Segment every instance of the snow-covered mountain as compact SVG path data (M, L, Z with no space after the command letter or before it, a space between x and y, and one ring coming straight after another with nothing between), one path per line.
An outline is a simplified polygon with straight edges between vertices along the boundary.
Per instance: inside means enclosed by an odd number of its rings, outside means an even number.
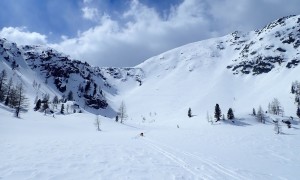
M295 115L296 107L293 103L294 98L290 91L290 87L293 81L298 80L300 70L298 65L300 61L299 47L300 43L300 16L289 16L274 21L262 29L246 33L237 32L221 37L193 43L174 49L151 58L134 68L105 68L93 67L78 60L74 60L65 55L50 48L41 46L19 46L4 39L0 39L0 57L1 69L7 69L11 74L27 84L28 92L34 95L41 96L46 93L52 95L66 96L69 91L74 91L74 99L81 106L92 112L111 117L115 115L121 100L127 104L130 117L134 119L140 119L155 113L158 119L172 119L185 116L187 110L190 106L196 115L206 115L206 111L211 112L215 104L219 103L224 112L231 106L237 112L245 113L260 105L266 108L268 103L275 97L279 99L288 114ZM32 86L32 80L42 85L41 89Z
M29 110L18 118L13 117L14 109L0 103L0 179L167 179L183 179L192 180L197 179L218 180L231 179L242 180L288 179L295 180L299 179L300 157L299 118L289 118L296 113L295 94L291 93L292 82L300 80L299 51L300 29L300 16L290 16L275 21L261 30L254 31L247 33L237 32L221 37L193 43L174 49L151 58L133 68L92 67L88 64L71 58L50 48L41 46L19 46L4 39L0 39L0 71L5 69L15 84L22 82L31 101ZM33 100L49 94L51 98L55 96L66 97L71 90L76 103L89 112L77 113L69 112L62 114L56 109L54 114L38 113L33 110ZM284 109L285 115L266 114L266 123L262 125L252 113L252 109L261 106L266 111L269 103L276 97ZM216 102L221 106L222 114L226 114L228 109L232 108L236 117L233 122L227 120L216 122L212 121L208 123L206 117L213 120L213 113ZM128 118L123 125L112 120L116 114L122 101L126 103ZM101 133L95 129L95 118L101 126ZM281 120L288 120L292 123L290 128ZM188 117L188 108L191 108L193 118ZM277 120L279 126L273 126ZM295 86L292 90L300 89ZM102 117L94 116L99 113Z
M29 93L34 97L35 95L41 98L46 94L49 94L51 98L56 95L60 97L67 97L67 94L71 91L73 92L74 100L82 107L90 112L107 116L111 116L116 114L114 110L109 105L105 96L106 94L113 95L117 94L117 87L110 85L107 79L114 79L123 82L133 79L138 84L140 84L143 73L141 69L133 68L107 68L91 67L88 63L70 59L69 57L50 48L42 46L30 46L28 45L19 47L14 43L10 42L5 39L0 39L0 50L1 70L6 69L9 73L11 77L20 82L26 84Z
M191 107L193 112L197 115L205 117L207 112L213 113L215 104L219 103L225 115L227 112L228 108L232 107L236 113L250 113L252 108L257 108L260 104L266 111L269 103L274 98L278 98L285 110L286 114L295 116L296 108L294 101L294 96L290 92L292 82L299 79L300 68L298 65L300 58L300 50L299 46L300 38L300 16L291 16L279 19L271 23L261 30L252 31L247 33L237 32L218 38L211 39L193 43L174 49L151 58L136 67L143 69L145 73L145 78L142 86L133 88L131 91L124 93L126 96L125 100L130 106L129 110L131 115L141 119L141 116L149 116L149 112L155 112L162 117L163 120L170 119L174 121L179 121L186 116L188 108Z

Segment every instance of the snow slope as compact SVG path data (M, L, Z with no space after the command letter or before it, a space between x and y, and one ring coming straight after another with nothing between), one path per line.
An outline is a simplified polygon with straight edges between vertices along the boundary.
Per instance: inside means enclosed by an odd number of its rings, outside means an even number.
M258 124L252 117L248 116L238 124L219 123L211 125L200 118L185 119L187 125L178 127L168 127L156 125L152 126L146 123L142 124L136 124L128 122L124 125L114 122L106 118L101 118L101 132L98 132L93 124L96 117L90 113L59 115L54 117L31 111L23 115L21 119L14 118L11 112L0 106L0 112L1 116L0 123L1 134L0 139L0 179L10 180L21 179L52 179L172 179L235 179L239 180L248 179L284 179L295 180L299 178L300 159L298 155L300 148L298 139L300 135L299 124L293 124L291 130L282 125L283 135L275 135L272 124ZM140 131L145 133L144 137L139 136Z
M245 33L237 32L223 37L192 43L169 51L149 59L136 67L143 69L145 74L142 86L137 86L129 90L125 90L117 97L125 101L128 106L128 112L132 118L142 120L142 116L152 120L149 114L157 113L155 119L160 122L173 125L181 121L187 114L188 109L190 106L194 114L204 118L208 111L212 116L215 104L219 103L222 111L225 115L231 106L237 115L251 113L253 108L257 108L261 105L265 111L273 98L278 98L288 116L295 116L297 107L294 103L294 96L290 92L292 82L299 79L300 66L291 62L300 62L300 49L297 45L298 40L300 43L300 16L292 16L277 20L272 23L262 30ZM295 38L289 43L285 42L286 38ZM278 51L278 48L286 49L286 52ZM265 47L271 47L273 48L267 50Z

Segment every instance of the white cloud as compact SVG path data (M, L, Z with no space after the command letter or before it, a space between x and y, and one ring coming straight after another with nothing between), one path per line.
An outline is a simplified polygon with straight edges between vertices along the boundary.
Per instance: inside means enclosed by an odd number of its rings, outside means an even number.
M300 0L289 0L289 4L282 0L242 0L238 1L226 0L185 0L177 6L171 7L169 13L162 16L155 8L151 8L141 3L137 0L132 0L124 12L116 12L121 15L116 20L108 14L100 15L99 10L91 6L92 0L83 0L84 4L84 8L82 8L82 14L85 19L95 21L97 25L85 31L78 31L77 36L73 37L62 36L61 42L49 45L77 59L99 66L133 66L138 64L148 58L173 48L192 42L213 37L227 34L237 30L249 31L257 28L261 28L268 23L280 17L292 14L298 14L300 11ZM12 28L12 33L8 33L4 27L0 33L1 37L10 35L13 41L29 44L47 43L47 37L37 33L31 33L21 28ZM106 9L101 9L104 13Z
M89 62L94 65L105 66L133 66L138 64L147 58L175 47L183 44L199 40L203 37L212 36L212 33L208 27L208 22L202 15L203 7L195 0L187 0L178 7L174 9L170 15L164 20L155 9L146 6L135 0L131 2L129 10L124 12L122 17L124 21L121 23L112 19L108 16L103 16L100 21L99 25L79 34L78 37L68 39L58 44L53 44L52 46L76 58Z
M27 31L26 27L5 27L1 29L0 33L0 37L3 37L11 41L15 42L19 45L42 45L47 44L47 36L36 32L31 32Z
M85 4L90 3L94 0L83 0L83 3L87 3Z
M96 8L85 7L81 9L83 13L83 18L94 21L97 21L99 17L99 12L97 8Z

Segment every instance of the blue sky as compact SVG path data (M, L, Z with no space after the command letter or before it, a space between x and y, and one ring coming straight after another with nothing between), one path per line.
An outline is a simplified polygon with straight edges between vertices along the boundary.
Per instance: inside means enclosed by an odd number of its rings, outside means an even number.
M93 21L87 21L82 15L82 9L87 4L89 5L85 7L95 7L103 13L106 13L110 15L112 19L119 20L118 16L127 10L131 1L129 0L96 0L92 1L74 0L1 0L0 5L1 9L0 14L0 25L3 27L26 27L27 30L47 35L50 42L55 42L59 41L61 36L64 35L70 37L76 36L78 31L85 31L92 27L97 25L97 22ZM155 8L162 17L164 13L168 13L170 6L178 5L183 0L141 0L140 2L152 8Z
M236 30L247 31L257 29L278 18L293 14L300 14L300 0L191 0L0 0L0 38L4 37L19 44L41 44L53 47L77 59L99 66L135 66L148 58L173 48L192 42L227 34Z

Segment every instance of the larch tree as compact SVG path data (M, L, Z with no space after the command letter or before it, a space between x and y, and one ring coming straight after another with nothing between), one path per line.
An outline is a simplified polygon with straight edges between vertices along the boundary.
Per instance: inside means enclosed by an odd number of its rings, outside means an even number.
M264 124L265 122L266 117L265 116L264 112L261 106L259 106L256 117L258 121Z
M118 115L121 123L122 123L126 120L128 116L126 112L126 106L124 102L125 101L122 101L120 106L119 109Z
M25 95L25 92L24 87L22 83L21 83L16 86L16 105L15 110L16 108L15 113L16 117L20 117L20 114L21 110L27 110L28 106L28 100Z
M55 107L57 110L57 106L59 102L58 96L56 95L55 95L52 101L53 106L53 110Z
M10 99L12 95L12 93L13 83L12 78L10 78L8 83L7 86L6 95L5 104L7 107L10 103Z
M5 92L7 77L7 72L4 70L2 70L0 74L0 102L4 101L5 97Z
M277 121L274 121L274 131L277 133L275 134L280 134L281 132L281 127L279 123L279 120L275 120Z
M94 125L96 126L97 130L97 131L101 131L101 127L100 129L101 123L101 119L100 121L99 115L97 115L95 121Z

